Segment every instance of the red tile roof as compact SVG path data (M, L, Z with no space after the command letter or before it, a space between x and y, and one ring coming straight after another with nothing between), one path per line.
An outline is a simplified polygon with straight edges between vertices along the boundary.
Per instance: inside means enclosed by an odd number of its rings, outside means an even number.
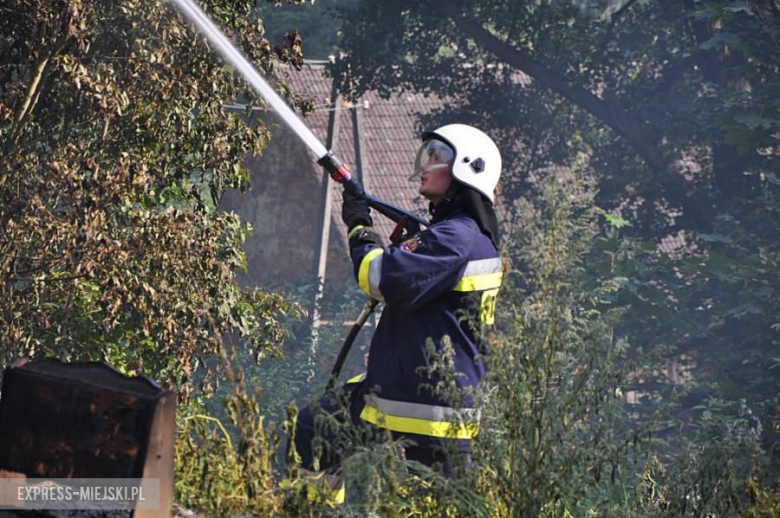
M419 145L419 136L415 131L418 117L442 106L445 101L434 95L404 92L383 100L376 91L367 91L355 105L345 102L333 107L332 98L333 79L326 72L328 63L324 61L307 61L301 70L285 69L281 73L294 94L310 99L316 110L302 120L326 145L329 115L336 109L340 117L339 132L333 151L356 172L358 161L356 156L354 114L358 113L361 138L364 182L367 191L377 198L427 218L427 203L417 192L417 185L407 179L413 171L415 155ZM345 241L346 231L340 217L342 196L340 187L336 185L332 192L332 216L333 230ZM686 249L686 234L682 233L667 236L660 242L660 250L669 253ZM375 226L386 242L395 225L392 221L373 211ZM520 84L530 84L530 78L519 72L512 72ZM691 174L697 174L700 168L689 159L686 163ZM322 179L324 175L312 156L313 171Z
M427 217L427 203L417 192L417 185L407 180L414 168L414 160L419 144L419 136L415 132L417 117L443 105L439 97L404 92L384 100L375 92L369 91L356 104L342 102L335 108L340 119L338 137L332 150L355 172L358 164L354 135L354 116L356 111L361 135L364 185L369 193L382 200ZM302 120L327 145L328 119L334 108L331 103L332 79L326 75L326 62L306 62L301 71L285 70L285 79L294 93L311 99L316 107L314 112ZM346 231L340 218L341 204L341 189L336 187L333 191L333 221L336 231L344 235ZM375 227L385 239L390 235L395 223L374 211Z

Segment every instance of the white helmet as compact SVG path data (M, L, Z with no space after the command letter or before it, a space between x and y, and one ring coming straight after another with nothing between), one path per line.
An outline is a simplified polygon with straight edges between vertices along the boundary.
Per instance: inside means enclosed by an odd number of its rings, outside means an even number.
M502 165L500 153L496 145L490 137L483 132L471 126L460 124L449 124L422 135L423 141L438 139L448 144L455 151L452 163L452 173L455 180L471 187L485 196L494 203L494 192L501 173ZM417 169L419 170L420 162L418 153Z

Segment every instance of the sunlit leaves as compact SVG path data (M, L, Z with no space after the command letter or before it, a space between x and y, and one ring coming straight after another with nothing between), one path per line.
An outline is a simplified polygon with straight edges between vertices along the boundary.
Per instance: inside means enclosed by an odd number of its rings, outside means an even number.
M2 280L0 343L3 363L21 356L55 355L69 359L108 359L123 371L149 374L188 393L196 353L208 355L220 350L223 335L236 332L257 351L278 345L284 336L279 314L296 312L283 298L260 291L248 292L237 286L234 271L247 265L241 247L246 230L236 216L214 210L225 187L245 188L249 179L241 161L246 153L258 153L270 138L266 127L228 112L223 106L246 92L246 87L167 2L110 1L89 3L40 1L10 1L0 23L3 36L0 40L0 138L4 153L0 162L0 261ZM211 1L209 9L263 70L272 69L279 60L300 60L300 45L276 52L255 28L252 1Z

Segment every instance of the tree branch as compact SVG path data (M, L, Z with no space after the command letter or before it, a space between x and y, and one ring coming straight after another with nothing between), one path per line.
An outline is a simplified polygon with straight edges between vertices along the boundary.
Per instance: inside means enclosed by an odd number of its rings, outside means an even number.
M613 102L606 102L584 88L572 86L566 78L533 58L498 39L478 24L461 16L455 3L446 2L441 5L459 29L483 48L501 60L531 76L534 80L578 106L603 122L628 141L651 169L660 174L668 176L677 181L681 180L669 166L668 162L663 153L649 137L636 119Z
M612 28L620 17L635 3L639 0L630 0L627 2L615 12L611 16L611 20L610 27Z
M615 26L620 18L635 4L637 0L630 0L626 3L610 16L610 21L598 50L596 53L597 57L595 61L601 61L606 53L607 47L612 38Z
M36 283L41 282L47 283L50 282L58 282L69 281L87 277L90 275L86 273L84 274L77 275L58 277L38 278L16 277L7 277L6 281L14 282L21 281L27 281Z
M9 153L18 139L21 132L21 129L24 125L25 117L31 110L33 104L33 100L37 98L41 81L51 56L51 52L47 50L37 64L36 64L32 79L28 88L25 96L18 108L14 118L15 126L10 136L6 153Z
M59 34L52 43L43 47L40 58L35 66L29 87L14 116L14 126L4 147L5 154L9 155L14 150L32 112L41 94L41 83L52 57L58 54L65 46L71 36L68 23L74 11L66 7L61 13L57 21L59 25L54 27L55 32L59 27Z

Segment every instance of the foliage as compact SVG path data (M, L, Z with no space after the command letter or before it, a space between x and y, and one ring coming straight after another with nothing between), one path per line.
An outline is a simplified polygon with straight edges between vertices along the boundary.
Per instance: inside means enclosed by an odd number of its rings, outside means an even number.
M732 515L747 511L750 494L750 484L756 489L758 482L750 476L759 471L754 463L763 456L760 445L761 427L759 421L745 405L744 400L737 413L727 411L729 406L712 399L704 416L697 425L695 434L668 468L656 456L652 456L644 466L637 489L638 511L648 514L658 514L665 513L673 516Z
M269 131L223 109L227 100L252 97L165 3L6 0L0 22L0 264L1 364L23 355L109 360L124 371L155 376L189 394L196 379L215 399L192 398L178 413L177 501L212 516L250 512L265 515L379 514L384 515L637 515L726 513L769 514L777 510L776 461L764 452L777 434L777 357L778 262L778 9L775 1L545 2L463 1L447 3L359 0L341 30L356 91L414 88L449 96L448 107L421 122L428 125L455 120L489 128L506 154L505 210L515 229L505 254L514 263L499 300L499 330L492 338L491 372L485 388L482 426L468 475L451 480L417 463L399 460L393 441L357 442L345 463L349 501L338 510L325 498L308 500L307 480L290 467L291 485L277 487L282 405L288 392L323 385L342 330L340 317L319 336L317 362L305 329L288 326L302 311L287 296L239 289L232 273L246 262L240 246L247 231L235 216L214 211L222 188L246 186L242 155L261 152ZM269 72L278 61L301 64L301 40L292 32L284 49L271 46L251 1L214 0L206 7L261 69ZM714 379L683 413L655 421L656 398L670 396L670 384L647 385L653 373L642 348L690 354L698 361L697 379ZM289 336L298 344L289 358L251 368ZM237 336L250 349L223 347L223 336ZM682 248L657 247L667 236L682 236ZM336 300L341 315L353 313L354 298ZM643 405L628 405L621 397L641 389ZM448 373L446 353L433 368ZM551 164L577 164L569 171ZM651 455L641 466L639 452Z
M237 332L257 351L279 344L284 335L274 316L294 309L284 300L270 293L239 289L233 271L246 265L241 245L248 229L233 215L212 210L225 187L246 187L248 177L241 160L245 153L260 153L270 135L266 127L225 111L224 103L247 93L238 79L212 55L200 37L166 3L117 0L102 2L9 0L4 3L0 47L0 143L4 151L0 163L0 290L2 364L18 357L54 355L64 359L107 359L123 371L148 374L180 388L184 397L192 389L188 382L199 356L219 351L223 333ZM257 29L251 1L211 1L209 10L261 69L270 70L281 57L294 64L300 63L299 48L274 49Z
M536 178L537 191L528 192L521 210L527 225L519 228L508 248L514 265L501 294L500 331L491 342L488 396L484 405L483 430L478 437L473 460L492 507L514 517L568 512L581 517L597 501L598 491L608 491L641 431L625 417L621 394L628 389L625 370L627 343L615 331L624 310L614 295L626 289L627 280L608 270L595 287L588 285L582 257L591 250L599 231L599 212L592 203L595 192L592 177L580 166L570 170L562 167L548 169Z
M497 140L506 160L502 185L505 215L510 225L529 227L532 235L549 213L528 213L521 200L529 196L537 204L540 173L553 164L585 162L598 188L594 202L604 209L609 230L596 237L575 271L580 292L583 309L594 298L602 305L579 325L596 326L605 317L615 335L633 346L624 352L631 361L643 357L639 351L657 350L657 365L629 373L644 406L653 407L653 398L692 379L677 426L684 435L697 425L694 407L713 395L735 404L740 398L755 409L764 426L761 438L764 453L777 439L777 378L775 358L778 340L778 226L780 154L779 40L780 12L777 2L760 0L657 2L589 0L553 2L461 1L433 6L430 2L361 0L353 11L345 11L342 44L348 56L335 66L352 75L349 94L357 96L370 87L386 95L409 89L447 97L446 107L419 119L420 129L451 122L466 122L483 128ZM537 264L520 256L514 269L532 275ZM534 301L533 281L516 277L517 285ZM565 300L561 302L554 310L567 316ZM540 242L530 239L527 246L538 249ZM522 310L503 318L518 319ZM515 342L533 335L517 334Z
M267 32L267 37L272 41L282 41L284 35L296 31L303 36L303 51L307 59L324 60L338 52L338 35L342 21L334 16L335 9L350 8L355 6L356 0L319 0L309 5L304 2L274 2L267 0L265 7L260 6L260 10Z
M176 466L176 501L187 508L200 510L210 516L236 515L240 512L252 512L263 516L280 514L282 501L275 492L275 482L273 470L273 457L278 435L266 431L256 394L252 394L244 383L243 372L240 368L233 374L232 369L228 369L232 393L224 399L224 408L229 419L231 434L220 419L210 414L202 402L192 401L177 417Z
M328 310L322 316L315 343L310 319L304 317L304 308L310 308L316 292L317 283L305 281L294 289L278 287L278 291L300 310L279 321L283 327L285 335L283 348L263 351L259 357L240 347L230 348L236 353L235 361L244 373L247 385L259 391L258 399L265 416L275 422L282 422L291 401L304 406L326 386L333 366L344 340L349 320L355 318L366 299L365 295L350 278L346 283L333 287L321 301L321 307ZM343 381L364 371L363 353L372 330L369 320L354 344L340 378ZM215 396L219 399L230 394L230 385L216 387Z
M521 193L530 172L541 166L572 161L580 152L588 152L600 177L600 198L605 206L640 200L639 231L662 236L669 228L691 226L706 231L712 205L730 207L735 190L748 197L761 181L756 176L744 177L741 171L777 171L778 84L777 38L780 16L775 2L758 1L698 2L575 2L538 2L531 4L495 0L488 2L459 1L432 9L428 3L363 1L354 10L343 12L344 32L342 43L348 56L340 66L351 71L356 96L369 87L389 95L392 90L410 89L450 96L448 107L423 123L427 126L455 120L470 122L485 128L498 139L512 173L503 192ZM676 221L667 221L668 210L682 211Z

